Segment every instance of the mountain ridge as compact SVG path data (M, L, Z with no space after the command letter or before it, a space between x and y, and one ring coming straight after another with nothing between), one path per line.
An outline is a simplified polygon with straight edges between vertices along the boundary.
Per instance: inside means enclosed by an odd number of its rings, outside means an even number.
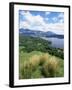
M19 33L22 34L29 36L40 37L51 37L60 38L64 38L64 35L62 34L57 34L51 31L48 31L46 32L34 30L33 32L33 30L25 29L21 28L20 30L19 28Z

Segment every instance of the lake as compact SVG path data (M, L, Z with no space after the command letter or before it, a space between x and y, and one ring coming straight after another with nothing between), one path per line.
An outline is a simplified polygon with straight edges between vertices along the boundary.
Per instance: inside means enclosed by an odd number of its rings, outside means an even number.
M64 39L55 38L51 37L45 38L47 37L40 37L45 40L51 41L51 46L57 48L62 48L63 50L64 46Z

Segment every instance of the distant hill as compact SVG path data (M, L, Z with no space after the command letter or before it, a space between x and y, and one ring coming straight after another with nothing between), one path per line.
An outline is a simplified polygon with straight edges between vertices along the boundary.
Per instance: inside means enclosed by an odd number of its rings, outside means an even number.
M25 29L21 28L23 29L19 29L19 33L23 35L36 37L51 37L60 38L64 38L64 35L57 34L51 31L43 32L44 31L33 30Z

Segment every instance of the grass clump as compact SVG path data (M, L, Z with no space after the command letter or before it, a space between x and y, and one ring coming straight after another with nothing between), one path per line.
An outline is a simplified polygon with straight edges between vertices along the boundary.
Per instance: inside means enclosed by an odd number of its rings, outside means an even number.
M26 62L24 62L24 64L21 69L21 78L26 79L27 79L31 78L32 74L32 65L30 63Z
M40 56L40 65L42 65L49 59L49 55L46 53Z
M21 70L21 78L26 79L32 78L33 76L34 71L38 68L39 62L39 56L37 55L33 55L35 56L30 57L30 59L24 62L23 65L22 64L20 68L21 68L20 72Z
M45 62L45 64L43 66L42 71L45 77L56 77L57 72L59 69L59 64L58 60L54 57L52 57L52 58Z
M38 66L40 62L40 57L38 55L34 55L30 58L29 62L33 69L33 70L37 70L36 69Z

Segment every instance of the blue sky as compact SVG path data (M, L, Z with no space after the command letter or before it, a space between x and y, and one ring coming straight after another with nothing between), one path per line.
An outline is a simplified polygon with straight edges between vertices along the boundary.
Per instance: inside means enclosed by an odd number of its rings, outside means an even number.
M57 12L43 11L33 11L19 10L19 28L21 28L33 30L38 30L46 32L48 31L52 31L59 34L63 34L64 32L64 13L62 12Z

